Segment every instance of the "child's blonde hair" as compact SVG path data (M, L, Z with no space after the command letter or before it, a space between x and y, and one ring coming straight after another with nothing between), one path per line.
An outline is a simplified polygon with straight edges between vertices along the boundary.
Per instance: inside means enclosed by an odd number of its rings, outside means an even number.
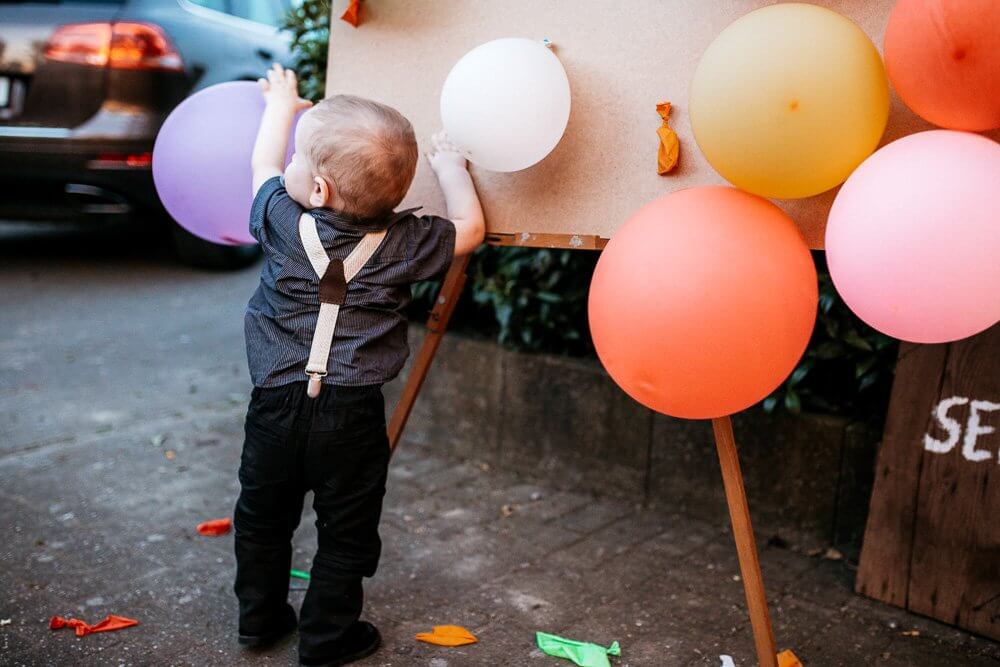
M413 128L408 120L395 109L371 100L349 95L337 95L320 101L308 114L320 124L307 151L307 156L317 174L329 180L343 202L342 212L354 217L366 219L375 218L391 211L400 203L410 186L417 166L418 150Z

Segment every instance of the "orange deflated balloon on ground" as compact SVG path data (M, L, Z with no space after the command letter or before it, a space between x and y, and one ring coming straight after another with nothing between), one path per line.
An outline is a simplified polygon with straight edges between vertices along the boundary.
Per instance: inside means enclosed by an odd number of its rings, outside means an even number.
M917 114L934 124L951 129L978 131L1000 128L1000 0L900 0L892 11L886 31L884 49L889 78L904 102Z
M801 198L817 194L839 185L876 148L887 123L889 106L888 84L882 63L874 44L854 23L833 11L812 5L792 3L774 5L751 12L724 29L703 54L692 83L689 103L692 125L699 146L712 166L731 183L754 194L784 199Z
M732 188L717 186L682 190L653 201L635 214L614 236L602 253L593 278L589 299L589 317L593 340L602 363L614 380L634 399L659 412L683 418L713 418L741 411L767 396L791 373L807 345L815 320L818 296L815 268L809 251L793 221L771 202Z

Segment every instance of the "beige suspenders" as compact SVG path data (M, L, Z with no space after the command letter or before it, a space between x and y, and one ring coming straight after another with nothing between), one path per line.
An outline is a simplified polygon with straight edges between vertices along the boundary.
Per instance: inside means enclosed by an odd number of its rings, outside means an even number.
M328 361L340 307L344 303L348 284L377 251L386 234L386 230L366 234L343 262L329 259L319 237L315 220L309 213L302 213L298 225L299 236L313 269L320 280L320 307L316 328L313 335L309 358L305 371L309 378L307 393L313 399L320 393L322 379L327 373Z

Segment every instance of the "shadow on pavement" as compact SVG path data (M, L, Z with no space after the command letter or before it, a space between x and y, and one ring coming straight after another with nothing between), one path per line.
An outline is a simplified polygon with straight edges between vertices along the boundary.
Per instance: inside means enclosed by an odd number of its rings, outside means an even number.
M51 259L112 260L139 260L159 265L179 263L172 250L168 231L163 224L153 221L139 221L96 224L53 223L41 222L0 220L0 258L5 262L40 258Z

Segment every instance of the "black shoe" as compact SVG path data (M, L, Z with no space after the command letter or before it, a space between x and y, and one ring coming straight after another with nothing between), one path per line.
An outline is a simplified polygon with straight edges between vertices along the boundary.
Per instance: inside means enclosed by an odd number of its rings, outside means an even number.
M373 624L363 621L358 621L346 632L344 637L338 642L339 646L335 652L322 658L300 658L300 665L307 667L338 667L364 658L374 653L379 647L381 643L381 636L378 630Z
M297 626L298 622L294 610L288 605L286 605L284 612L274 629L264 634L247 634L239 633L238 638L239 644L245 647L253 649L261 649L266 648L278 642L292 632Z

